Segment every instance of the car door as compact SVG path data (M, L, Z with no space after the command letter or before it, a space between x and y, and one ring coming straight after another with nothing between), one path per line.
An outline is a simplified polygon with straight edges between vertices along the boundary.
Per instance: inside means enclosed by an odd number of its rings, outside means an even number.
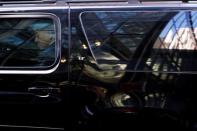
M164 2L134 3L130 4L110 2L106 3L98 2L97 4L90 3L70 3L71 37L71 80L78 92L76 99L71 99L76 103L79 101L84 101L79 104L72 105L79 110L72 110L79 113L76 119L80 124L76 122L75 126L81 129L100 130L115 129L125 130L129 128L135 130L147 129L156 130L168 130L172 129L179 130L196 130L196 101L195 93L196 77L196 50L195 46L196 40L196 3L187 4L183 3L176 3L167 4ZM161 125L159 129L153 123L157 125ZM170 117L176 118L173 121ZM169 117L164 117L167 113ZM190 125L185 124L189 121Z
M0 117L0 130L64 130L63 118L63 96L61 92L68 82L68 14L68 5L64 2L60 4L55 1L35 1L29 1L29 3L25 1L6 1L2 1L2 5L0 7L0 26L1 30L0 37L0 58L1 67L0 65Z

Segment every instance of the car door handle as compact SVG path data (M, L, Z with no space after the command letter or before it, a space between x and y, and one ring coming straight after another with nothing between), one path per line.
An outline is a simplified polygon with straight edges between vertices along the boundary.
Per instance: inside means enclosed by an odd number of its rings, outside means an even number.
M56 94L60 92L60 89L59 88L47 87L29 87L28 90L28 92L32 93L37 96L40 97L48 97L52 94Z
M48 88L48 86L44 87L46 86L42 87L38 86L39 87L29 87L28 89L29 93L34 94L32 95L37 96L30 102L35 104L38 103L46 103L44 104L49 103L59 103L63 100L62 99L60 95L60 89L58 88L54 88L49 86Z

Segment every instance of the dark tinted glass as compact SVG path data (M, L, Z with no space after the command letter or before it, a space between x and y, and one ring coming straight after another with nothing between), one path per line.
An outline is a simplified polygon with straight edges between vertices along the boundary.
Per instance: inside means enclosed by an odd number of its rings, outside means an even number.
M164 71L168 72L193 71L197 71L197 12L193 11L169 12L161 12L149 11L147 12L86 12L81 14L82 23L94 56L98 64L101 69L106 69L144 71Z
M56 40L55 32L55 28L53 20L48 18L1 18L0 21L0 67L43 67L52 65L55 61L56 57L55 52L55 38Z

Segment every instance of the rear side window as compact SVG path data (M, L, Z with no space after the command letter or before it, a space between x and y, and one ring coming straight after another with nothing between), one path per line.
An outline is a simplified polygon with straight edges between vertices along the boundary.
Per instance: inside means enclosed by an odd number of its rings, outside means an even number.
M54 16L48 15L34 15L28 14L30 15L1 15L0 20L0 67L3 71L4 69L25 70L32 70L37 69L37 71L45 69L45 70L53 68L58 62L59 56L59 48L58 37L57 21Z
M120 70L143 71L155 71L176 72L193 71L197 71L197 12L193 11L172 11L168 12L148 11L126 11L120 12L116 11L112 12L96 11L90 11L81 13L80 18L82 27L89 45L88 45L92 53L92 54L100 68L104 70Z

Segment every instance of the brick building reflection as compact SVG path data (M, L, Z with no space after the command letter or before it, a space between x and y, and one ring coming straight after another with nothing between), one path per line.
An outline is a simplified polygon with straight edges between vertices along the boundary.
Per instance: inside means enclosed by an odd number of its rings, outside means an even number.
M166 26L163 29L159 36L156 40L153 46L152 51L153 51L148 59L147 58L146 64L148 68L154 71L195 71L195 68L197 64L195 61L196 57L197 41L197 22L196 20L197 16L196 12L191 12L189 11L187 12L183 11L185 12L180 12L170 19Z

